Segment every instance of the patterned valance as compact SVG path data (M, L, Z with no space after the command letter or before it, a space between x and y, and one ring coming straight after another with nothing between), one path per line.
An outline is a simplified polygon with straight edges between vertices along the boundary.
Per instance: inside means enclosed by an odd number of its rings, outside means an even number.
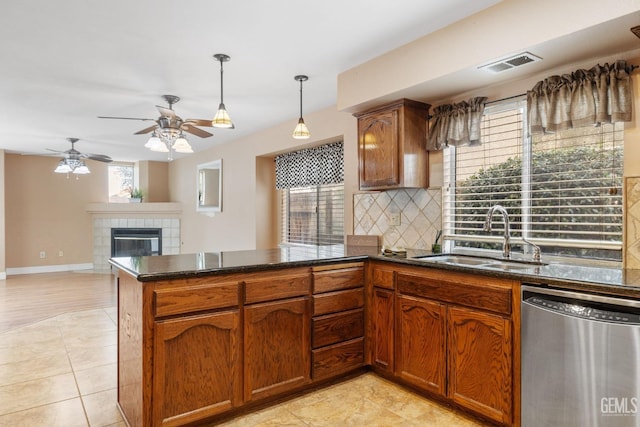
M430 121L429 134L427 145L427 150L433 151L442 149L449 145L479 144L480 140L482 115L484 111L484 104L488 98L485 97L476 97L469 100L453 104L447 104L436 107Z
M344 173L343 142L338 142L316 147L282 154L275 157L276 183L276 189L281 189L319 185L340 183L344 182Z
M632 105L633 95L631 89L630 75L635 66L629 65L623 60L619 60L612 64L597 65L588 70L581 69L569 74L551 76L537 83L527 94L527 101L528 117L531 133L554 132L574 128L623 121L630 121L632 117Z

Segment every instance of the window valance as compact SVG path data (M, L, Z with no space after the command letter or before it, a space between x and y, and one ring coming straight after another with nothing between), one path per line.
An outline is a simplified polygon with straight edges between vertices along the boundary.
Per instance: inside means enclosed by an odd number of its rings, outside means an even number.
M340 183L344 182L343 142L339 142L283 154L275 156L276 183L276 189L282 189L318 185Z
M430 121L429 132L429 136L427 142L427 151L440 150L449 145L480 144L480 132L481 121L484 110L484 104L488 98L484 97L476 97L469 100L453 104L447 104L436 107Z
M537 83L527 94L528 119L531 133L554 132L572 128L631 120L633 96L631 90L630 74L637 66L629 65L623 59L611 64L597 65L588 70L580 69L569 74L551 76Z

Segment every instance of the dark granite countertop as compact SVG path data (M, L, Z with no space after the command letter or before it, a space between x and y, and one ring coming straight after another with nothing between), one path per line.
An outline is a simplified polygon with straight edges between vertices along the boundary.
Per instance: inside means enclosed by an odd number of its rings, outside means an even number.
M402 264L481 274L491 277L505 277L536 285L546 285L559 288L626 296L635 299L640 299L640 270L553 263L541 266L532 265L512 270L472 266L455 265L430 262L428 258L429 252L422 250L407 250L407 258L394 256L390 257L382 256L376 248L337 245L313 248L296 247L271 249L155 256L111 258L110 263L116 267L132 275L142 282L206 276L210 275L253 271L291 267L312 266L338 262L361 261L372 259L394 262Z

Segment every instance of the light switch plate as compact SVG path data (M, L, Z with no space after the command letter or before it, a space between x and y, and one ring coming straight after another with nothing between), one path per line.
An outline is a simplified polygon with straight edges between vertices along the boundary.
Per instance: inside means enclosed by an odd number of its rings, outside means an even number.
M401 214L398 212L394 213L390 213L389 216L389 225L393 226L397 226L401 225Z

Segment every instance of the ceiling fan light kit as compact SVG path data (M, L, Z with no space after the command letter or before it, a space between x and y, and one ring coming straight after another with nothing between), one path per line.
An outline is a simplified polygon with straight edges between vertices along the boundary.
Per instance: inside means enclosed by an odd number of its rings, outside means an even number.
M310 138L310 133L304 121L302 111L302 100L303 82L308 80L308 76L304 75L296 75L294 78L295 80L300 82L300 116L297 124L294 130L292 135L294 139L306 139Z
M63 152L49 149L48 150L64 156L58 163L54 171L55 173L66 174L68 179L70 173L75 174L77 179L79 174L80 175L91 173L90 170L83 159L85 158L99 161L107 163L113 160L108 156L100 154L82 153L75 149L75 144L78 140L78 138L66 138L71 144L72 148Z
M212 126L218 128L234 128L234 126L224 104L223 91L223 63L230 61L230 56L223 54L218 53L213 56L216 60L220 62L220 103L217 111L212 121Z
M156 119L142 118L121 117L99 116L99 118L150 121L156 122L151 126L134 133L136 135L150 133L152 134L144 146L152 151L168 153L168 161L173 160L173 153L193 153L193 150L186 137L185 132L203 138L213 136L213 134L199 128L203 126L208 127L212 126L211 120L199 119L183 119L176 115L173 109L173 105L180 101L180 97L173 95L163 95L163 99L169 104L170 107L156 106L161 116Z

